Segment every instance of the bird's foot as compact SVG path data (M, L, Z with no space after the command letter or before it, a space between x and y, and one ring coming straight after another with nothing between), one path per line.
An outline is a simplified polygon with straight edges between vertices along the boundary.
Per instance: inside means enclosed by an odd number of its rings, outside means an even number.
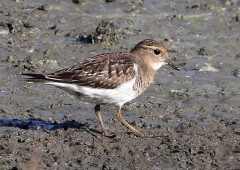
M116 134L113 132L108 128L104 128L102 131L102 135L106 137L112 138L116 137Z

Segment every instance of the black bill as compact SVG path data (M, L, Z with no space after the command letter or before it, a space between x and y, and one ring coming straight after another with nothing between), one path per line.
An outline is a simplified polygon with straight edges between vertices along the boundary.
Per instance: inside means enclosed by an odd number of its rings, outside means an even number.
M179 67L178 67L171 62L167 62L168 65L174 69L180 71Z

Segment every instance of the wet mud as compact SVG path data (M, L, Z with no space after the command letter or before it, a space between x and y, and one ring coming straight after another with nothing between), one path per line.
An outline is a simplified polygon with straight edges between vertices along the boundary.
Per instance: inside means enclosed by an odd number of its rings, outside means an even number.
M154 170L165 169L239 169L240 165L240 50L240 2L235 0L191 1L161 1L155 0L145 1L137 0L129 1L125 0L91 1L82 0L76 1L48 1L2 0L0 6L0 119L0 169L150 169ZM181 71L177 71L168 66L164 66L159 70L151 87L143 94L133 101L124 105L122 112L127 121L146 134L144 138L135 137L132 133L118 122L115 113L116 109L112 106L102 106L104 121L115 135L108 137L103 137L92 105L86 102L78 101L62 91L53 87L40 84L28 84L22 80L21 72L50 72L61 68L65 68L85 58L98 54L111 51L130 51L135 44L146 38L152 38L163 42L168 49L171 61L179 67Z

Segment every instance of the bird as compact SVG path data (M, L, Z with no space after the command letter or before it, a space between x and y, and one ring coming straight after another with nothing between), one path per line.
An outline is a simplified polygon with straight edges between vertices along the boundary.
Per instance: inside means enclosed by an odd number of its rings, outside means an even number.
M25 80L32 83L43 83L48 85L52 85L65 91L74 96L78 99L86 101L89 101L95 105L94 110L101 127L103 135L108 136L108 128L106 128L101 115L100 108L101 105L112 105L117 108L116 115L117 119L134 134L138 137L144 137L144 134L128 123L121 114L121 109L124 104L134 99L144 92L152 83L158 69L164 65L168 65L177 70L181 69L168 60L168 53L166 48L161 42L151 39L146 39L134 45L136 46L129 52L112 52L100 54L83 60L77 63L71 67L59 70L52 73L43 74L33 73L20 73L24 76L28 76Z

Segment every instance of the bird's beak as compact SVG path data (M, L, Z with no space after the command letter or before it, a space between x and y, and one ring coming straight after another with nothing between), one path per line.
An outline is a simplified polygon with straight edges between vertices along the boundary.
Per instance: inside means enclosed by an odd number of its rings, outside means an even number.
M180 71L179 67L178 67L171 62L167 62L165 63L174 69Z

